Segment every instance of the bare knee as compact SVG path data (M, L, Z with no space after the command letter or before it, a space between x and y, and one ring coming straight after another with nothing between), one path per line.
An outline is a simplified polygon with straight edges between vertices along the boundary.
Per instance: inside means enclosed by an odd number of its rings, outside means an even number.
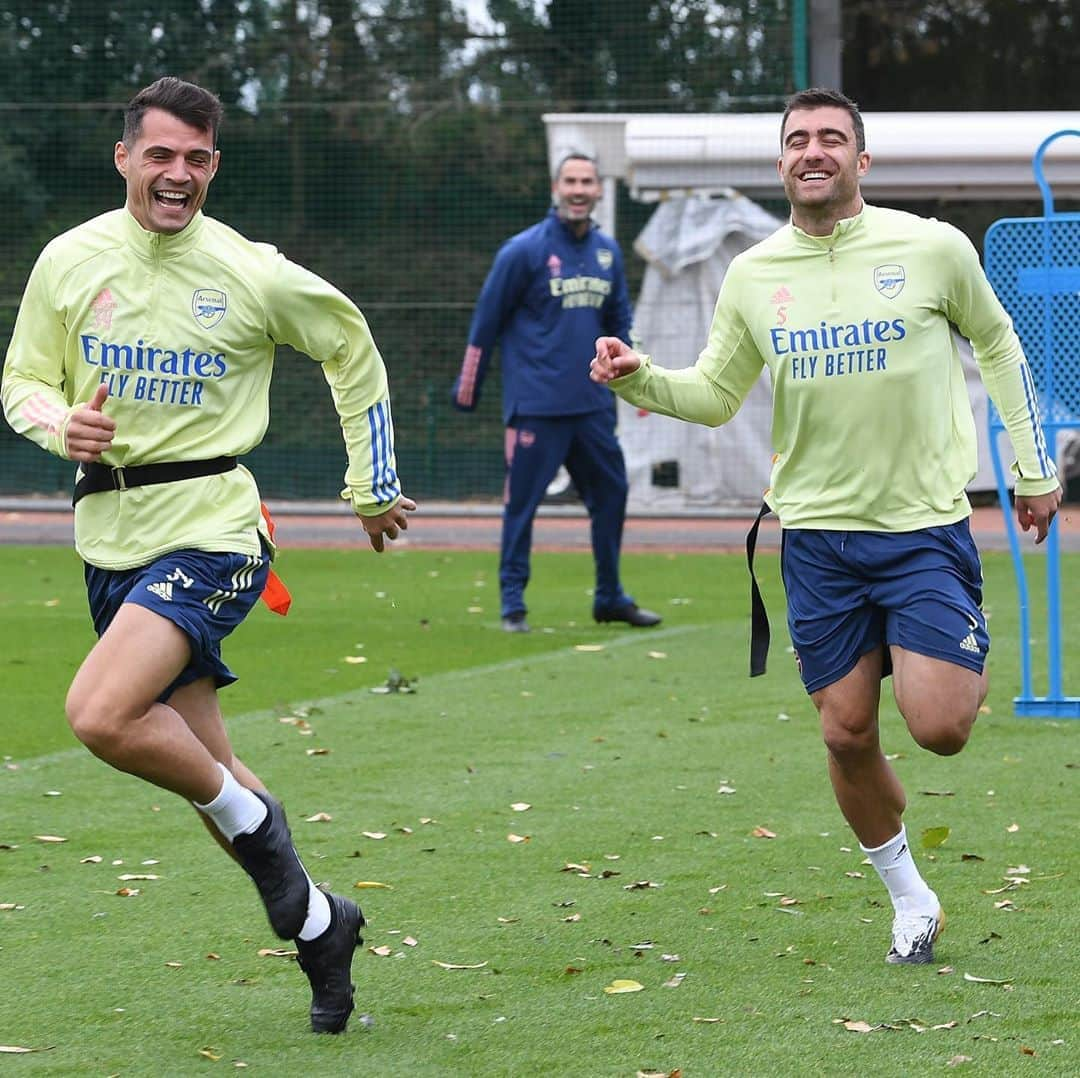
M869 711L863 706L832 702L821 708L822 732L825 745L832 756L839 760L848 757L854 757L877 751L879 742L876 710Z
M909 723L914 740L923 748L943 756L953 755L961 751L969 739L977 714L977 709L971 713L937 717L933 723L917 725Z
M85 694L73 688L68 694L65 706L66 717L71 728L78 740L96 755L106 759L115 752L122 739L124 718L115 707L110 706L108 701L98 694Z

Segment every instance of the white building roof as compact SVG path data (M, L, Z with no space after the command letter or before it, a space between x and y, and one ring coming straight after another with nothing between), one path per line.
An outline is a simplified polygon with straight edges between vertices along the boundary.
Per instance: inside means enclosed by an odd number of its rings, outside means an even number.
M746 114L684 114L592 113L544 115L551 165L569 151L584 151L597 156L603 177L623 179L636 199L654 201L685 192L711 193L734 189L752 198L776 198L784 196L775 168L779 150L779 114L774 112ZM873 165L860 185L870 199L1040 199L1032 169L1032 157L1044 138L1061 130L1080 132L1080 112L870 112L862 114ZM1056 198L1080 198L1080 137L1058 139L1046 154L1045 173Z

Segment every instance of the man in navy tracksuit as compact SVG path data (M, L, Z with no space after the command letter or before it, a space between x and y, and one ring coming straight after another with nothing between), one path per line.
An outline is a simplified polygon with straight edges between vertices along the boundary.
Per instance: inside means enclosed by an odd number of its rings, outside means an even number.
M507 471L500 565L502 628L512 632L528 632L524 594L528 580L533 518L549 484L564 463L589 512L596 573L593 614L597 622L624 622L639 627L659 624L661 617L640 607L621 589L619 559L628 487L623 455L615 434L615 397L589 379L589 366L598 336L609 334L630 342L632 313L620 250L614 239L601 232L589 218L602 192L596 163L584 155L572 154L561 162L552 185L553 207L541 222L510 238L499 251L477 301L463 364L453 388L453 403L460 411L474 411L495 343L501 341Z

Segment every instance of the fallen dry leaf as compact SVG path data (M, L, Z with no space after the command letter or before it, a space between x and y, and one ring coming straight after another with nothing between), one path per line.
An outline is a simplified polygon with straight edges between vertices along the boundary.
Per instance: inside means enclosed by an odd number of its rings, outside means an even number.
M432 960L432 963L445 970L474 970L483 968L487 966L487 961L482 962L475 964L463 964L447 963L435 960Z
M319 812L305 818L305 822L330 822L333 818L331 814L324 812Z
M174 968L178 969L183 967L183 963L179 962L171 961L173 962L166 962L165 965L168 968Z
M371 946L369 949L370 953L374 954L381 957L388 957L393 953L393 949L387 945Z
M956 1054L947 1061L946 1065L952 1067L960 1065L964 1063L971 1062L973 1057L967 1056L968 1055Z
M582 917L581 913L575 913L563 918L562 919L564 923L576 923L581 921Z
M617 979L603 989L606 994L622 994L638 992L643 990L644 986L637 981L625 979Z
M758 838L773 839L777 837L775 833L762 826L757 826L752 829L751 835Z
M198 1054L203 1057L212 1061L219 1061L222 1057L219 1050L210 1048L203 1048L198 1051Z
M514 844L525 843L529 842L531 840L531 836L524 836L511 833L507 835L507 841Z
M951 829L947 825L923 829L921 836L921 844L923 849L931 849L939 847L945 843L951 833Z
M314 748L305 750L306 756L323 756L329 754L331 750L324 748Z
M1018 832L1020 828L1018 824L1014 823L1006 827L1006 831L1009 833L1014 833Z
M692 1021L696 1023L709 1024L713 1024L722 1023L724 1020L718 1017L709 1017L693 1016Z
M0 1054L21 1054L32 1053L50 1050L55 1046L46 1046L39 1048L19 1046L14 1046L0 1045Z
M511 809L516 812L523 812L528 810L532 807L531 804L523 802L516 802L511 804Z
M140 894L140 889L136 888L122 887L115 892L116 895L122 897L134 897Z
M723 795L729 795L734 794L737 792L735 788L729 785L724 784L719 787L716 792Z
M33 838L38 841L44 843L63 843L67 841L67 839L63 837L52 835L34 835Z
M258 957L278 957L287 958L296 957L298 954L297 950L285 948L262 948L257 951ZM214 955L212 957L217 958L220 956Z
M411 947L414 947L418 945L418 941L414 937L410 936L405 936L402 940L403 945Z
M848 1020L841 1022L845 1029L855 1032L864 1033L873 1031L876 1027L862 1020L854 1021Z
M658 888L660 885L648 880L641 880L630 884L624 885L623 889L629 891Z
M650 658L659 660L667 658L667 653L659 651L649 651L646 655Z
M581 652L600 652L606 649L604 644L580 644L575 646L574 650Z
M387 837L386 833L375 831L363 831L361 833L363 837L374 840L381 840Z
M363 664L367 662L366 656L352 655L350 656L345 656L343 661L349 664Z
M500 924L513 924L520 923L520 918L510 918L498 917L496 921Z
M969 982L996 985L1008 985L1012 983L1012 979L993 979L980 977L964 972L963 979Z
M354 888L359 889L393 889L392 886L386 883L375 881L358 881L354 884Z
M25 906L20 904L4 902L5 903L0 903L0 911L16 911L25 909Z
M79 864L97 864L102 862L103 858L99 855L93 855L81 859Z
M662 987L669 988L676 988L680 986L686 975L685 972L677 972L667 981L663 982Z
M136 873L126 873L118 876L117 879L121 881L151 881L161 879L159 875L148 873L134 874Z

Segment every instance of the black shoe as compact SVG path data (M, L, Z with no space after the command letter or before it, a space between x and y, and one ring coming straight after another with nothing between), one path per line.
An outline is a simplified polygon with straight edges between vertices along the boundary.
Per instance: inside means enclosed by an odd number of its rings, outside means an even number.
M614 622L624 622L634 627L651 627L661 623L662 617L654 612L640 607L631 602L615 608L594 611L594 618L597 623Z
M355 949L364 943L359 931L365 922L359 907L348 899L328 893L331 913L330 925L320 936L310 941L296 940L299 964L307 976L312 988L310 1015L312 1030L317 1033L343 1033L354 1007L354 986L351 980L351 964Z
M526 620L526 614L522 611L518 611L506 616L502 618L501 627L504 632L517 633L526 633L530 632L530 628Z
M266 805L269 813L254 833L235 835L232 845L242 866L255 883L266 909L273 930L281 939L294 939L302 928L307 915L309 892L309 879L295 851L283 808L275 799L260 791L253 791Z

